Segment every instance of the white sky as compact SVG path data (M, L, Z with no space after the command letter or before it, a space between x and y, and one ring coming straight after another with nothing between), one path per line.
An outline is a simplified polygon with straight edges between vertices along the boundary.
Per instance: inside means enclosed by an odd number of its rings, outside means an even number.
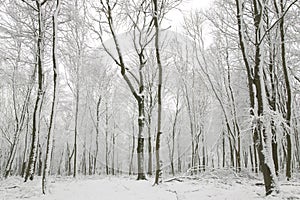
M208 9L213 2L215 0L183 0L182 4L179 7L179 9L174 10L167 15L167 18L172 22L166 23L172 25L171 29L177 31L175 30L181 31L179 30L183 22L183 17L184 15L188 15L190 12L191 11L197 9L199 10L204 9Z

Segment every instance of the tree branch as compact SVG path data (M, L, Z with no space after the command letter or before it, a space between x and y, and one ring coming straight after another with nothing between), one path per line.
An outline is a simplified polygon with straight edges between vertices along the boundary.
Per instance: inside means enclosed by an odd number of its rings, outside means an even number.
M282 15L282 16L277 19L264 33L259 42L258 45L260 45L263 41L266 36L275 26L281 19L282 21L282 17L283 19L289 10L298 0L294 0L287 8L283 14Z

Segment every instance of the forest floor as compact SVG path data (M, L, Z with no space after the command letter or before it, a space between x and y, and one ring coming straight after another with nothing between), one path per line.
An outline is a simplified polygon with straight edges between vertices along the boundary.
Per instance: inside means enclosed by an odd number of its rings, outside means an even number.
M5 180L0 180L0 200L28 199L33 200L95 200L99 199L104 200L192 200L200 199L203 200L207 199L222 200L226 199L231 200L259 199L274 200L284 199L289 200L300 200L300 179L294 180L288 182L283 180L279 181L281 193L271 196L265 197L265 193L261 178L247 173L237 175L233 173L230 174L224 171L208 172L200 174L196 176L180 176L173 178L166 178L163 183L157 186L153 186L153 178L149 178L145 181L136 181L135 177L115 176L93 176L81 177L74 179L70 177L50 177L49 192L46 196L41 194L41 181L40 177L36 177L34 181L29 181L28 183L24 183L22 178L18 177L11 177Z

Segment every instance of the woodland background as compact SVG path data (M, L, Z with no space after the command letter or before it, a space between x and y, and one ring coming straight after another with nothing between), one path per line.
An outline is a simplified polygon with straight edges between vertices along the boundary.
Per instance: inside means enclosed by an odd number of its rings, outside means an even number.
M0 5L0 143L0 177L21 176L26 180L33 179L34 175L43 176L43 185L46 181L47 174L67 176L102 174L113 175L122 174L137 175L139 180L156 174L155 182L159 183L161 172L173 176L184 173L195 175L208 170L228 169L238 173L245 171L256 173L263 172L267 195L277 190L276 176L285 176L289 180L299 173L300 163L299 118L300 50L299 1L283 0L215 0L207 10L193 10L185 14L180 30L174 30L170 13L182 8L183 2L176 0L160 0L102 1L76 0L72 1L54 0L15 1L1 0Z

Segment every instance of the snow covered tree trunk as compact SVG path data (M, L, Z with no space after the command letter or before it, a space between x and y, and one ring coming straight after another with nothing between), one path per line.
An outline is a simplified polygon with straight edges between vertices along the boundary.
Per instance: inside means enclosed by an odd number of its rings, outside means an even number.
M138 175L137 180L144 180L146 179L145 175L144 164L144 134L143 134L145 125L145 121L144 102L144 97L142 94L139 101L138 99L138 108L139 112L138 123L138 141L137 150L138 168ZM143 85L140 85L140 95L142 91L143 93L144 87Z
M280 22L280 35L281 43L280 41L281 47L281 51L282 67L284 75L287 99L286 102L286 116L285 114L286 126L285 131L287 143L287 147L286 168L286 174L287 180L290 180L291 176L291 168L292 154L291 133L291 115L292 99L291 88L289 79L289 75L287 66L286 61L285 39L285 33L284 20L285 20L284 16L282 16ZM280 3L281 15L284 13L285 5L283 1L284 0L280 0Z
M56 58L57 52L57 28L58 24L57 20L58 14L60 7L60 0L56 0L56 9L52 18L52 27L53 31L52 40L53 44L52 49L52 54L53 76L53 93L52 106L50 118L50 122L48 132L47 139L45 160L43 172L42 183L42 193L46 195L47 189L47 178L50 172L50 169L53 145L53 138L55 126L55 121L57 106L58 99L59 79L59 69L57 65L57 56Z
M276 33L275 38L271 32L267 36L267 42L269 53L269 61L268 68L264 69L263 73L267 76L268 74L270 81L269 79L270 83L268 88L268 84L265 84L265 88L268 101L270 108L273 113L276 113L277 109L277 105L276 98L277 100L276 87L276 68L275 64L276 52L276 46L274 45L275 41L277 38ZM277 154L278 148L277 133L274 117L271 117L271 123L270 121L272 136L272 152L275 169L276 175L278 176L279 167L278 162L278 152ZM268 10L266 10L265 19L266 17L266 28L269 29L271 25L271 21ZM275 8L277 8L277 4L275 0L274 2Z
M143 36L143 31L150 31L145 28L149 26L145 24L141 29L137 28L139 23L135 21L132 21L134 25L132 26L138 29L133 36L134 37L133 42L134 42L135 50L139 59L139 74L138 78L134 75L126 65L124 59L124 55L121 49L118 36L115 29L114 12L117 4L115 3L112 7L112 2L109 0L106 1L100 0L100 3L102 7L102 11L106 17L108 28L106 31L110 33L112 37L117 55L116 58L106 47L106 45L103 40L102 33L99 34L101 42L105 50L108 54L115 62L120 68L120 71L123 78L130 90L130 91L136 100L138 104L138 114L139 112L138 121L139 128L138 137L137 151L138 169L138 175L137 180L142 180L146 179L144 165L144 130L145 122L144 89L143 74L142 72L143 68L146 63L145 58L144 51L146 47L149 43L149 38L144 38L146 42L141 39ZM138 89L136 89L131 79L129 78L128 74L133 75L134 79L138 84ZM148 7L147 1L143 1L141 4L142 8L144 6ZM147 18L147 14L148 13L144 12L145 16L143 17ZM141 14L140 9L137 13ZM133 13L128 13L126 14L130 15ZM138 15L138 20L141 15Z
M42 3L38 0L36 0L36 9L38 13L38 33L37 48L38 54L37 52L38 83L38 89L36 101L33 114L33 115L32 137L30 153L28 163L28 165L25 178L25 183L30 177L30 180L33 180L35 171L36 160L37 156L38 135L39 127L40 115L42 104L42 100L44 91L43 84L43 42L44 38L43 29L43 24Z
M259 137L258 145L260 161L264 178L266 195L272 194L271 193L278 190L277 180L275 170L272 153L272 136L270 126L268 129L268 118L267 114L268 108L265 89L264 84L265 79L263 77L263 53L261 37L262 32L263 28L263 23L262 18L266 4L260 5L258 1L254 1L254 10L255 42L255 53L254 76L254 81L257 105L257 107L254 111L256 112L255 115L257 121L256 124L256 129L258 133L258 139Z
M265 81L262 75L263 59L262 55L263 53L262 45L263 43L262 33L263 29L263 18L264 12L266 8L265 2L259 2L255 0L253 1L254 15L255 39L255 57L253 70L253 74L252 74L247 53L247 49L244 35L243 18L243 4L241 0L236 0L237 12L238 27L240 44L245 66L247 70L248 76L250 103L251 108L250 113L254 118L254 128L253 132L254 136L254 141L257 146L261 169L263 174L265 186L266 195L270 194L274 191L278 191L278 187L276 177L274 164L272 156L272 136L268 118L266 114L268 107L266 104L266 94L264 82Z

